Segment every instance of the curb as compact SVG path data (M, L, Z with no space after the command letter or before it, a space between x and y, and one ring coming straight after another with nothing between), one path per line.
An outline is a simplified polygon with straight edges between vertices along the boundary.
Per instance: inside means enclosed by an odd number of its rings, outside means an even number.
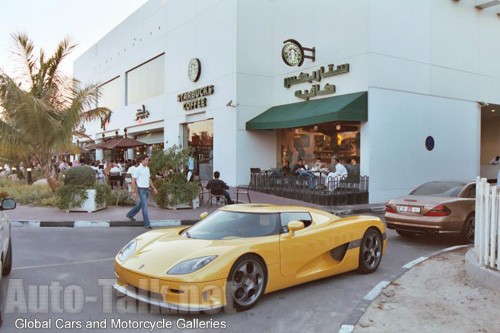
M385 288L405 273L415 266L431 258L440 254L456 250L473 246L472 244L469 245L459 245L443 249L433 253L426 257L420 257L404 265L392 276L390 281L385 280L380 282L366 294L363 298L350 313L341 325L338 332L341 333L353 333L355 326L359 320L373 301L382 291Z
M481 263L480 263L478 254L474 248L471 248L467 253L465 257L466 265L466 270L469 277L480 286L488 289L500 291L500 287L499 283L500 279L500 272L490 268L488 268Z
M11 227L58 227L81 228L96 228L119 227L144 227L142 221L135 222L127 221L42 221L31 220L27 221L11 221ZM199 221L195 220L157 220L150 222L152 227L172 227L186 225L192 225Z

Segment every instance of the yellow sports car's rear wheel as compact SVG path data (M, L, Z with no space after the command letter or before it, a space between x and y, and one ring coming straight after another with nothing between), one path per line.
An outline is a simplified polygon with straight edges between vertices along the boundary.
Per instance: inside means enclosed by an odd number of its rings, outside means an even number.
M262 259L258 256L249 254L241 257L236 261L232 267L228 277L226 297L227 297L227 304L230 309L241 311L249 309L257 303L264 293L267 282L267 274L266 267Z
M359 266L358 271L365 274L374 272L378 267L381 261L382 257L382 248L383 244L381 235L379 231L373 228L369 228L365 233L361 241L359 259Z

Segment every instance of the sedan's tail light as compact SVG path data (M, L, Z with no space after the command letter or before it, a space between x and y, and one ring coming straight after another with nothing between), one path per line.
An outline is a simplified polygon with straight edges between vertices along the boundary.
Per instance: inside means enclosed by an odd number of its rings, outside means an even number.
M447 216L451 214L451 210L449 209L445 206L441 204L437 206L436 206L431 210L427 213L426 212L425 216Z
M386 204L385 207L385 212L388 213L396 213L396 211L390 206Z

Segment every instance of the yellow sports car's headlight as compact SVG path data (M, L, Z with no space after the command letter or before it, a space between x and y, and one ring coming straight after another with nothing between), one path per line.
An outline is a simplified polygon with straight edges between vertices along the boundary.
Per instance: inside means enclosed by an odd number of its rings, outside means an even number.
M166 274L175 275L179 275L191 273L200 269L208 264L218 256L214 255L212 256L208 256L196 258L184 261L179 263L169 270Z
M131 255L135 252L137 243L135 239L131 241L128 244L122 248L118 254L118 260L121 262L125 261Z

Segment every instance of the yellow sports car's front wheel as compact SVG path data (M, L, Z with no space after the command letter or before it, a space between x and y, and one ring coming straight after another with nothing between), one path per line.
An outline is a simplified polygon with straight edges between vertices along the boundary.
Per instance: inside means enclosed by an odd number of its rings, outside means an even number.
M267 282L267 273L265 264L261 258L252 254L248 254L241 257L235 262L230 271L227 282L227 290L226 295L228 308L238 311L243 311L249 309L255 305L264 294Z

